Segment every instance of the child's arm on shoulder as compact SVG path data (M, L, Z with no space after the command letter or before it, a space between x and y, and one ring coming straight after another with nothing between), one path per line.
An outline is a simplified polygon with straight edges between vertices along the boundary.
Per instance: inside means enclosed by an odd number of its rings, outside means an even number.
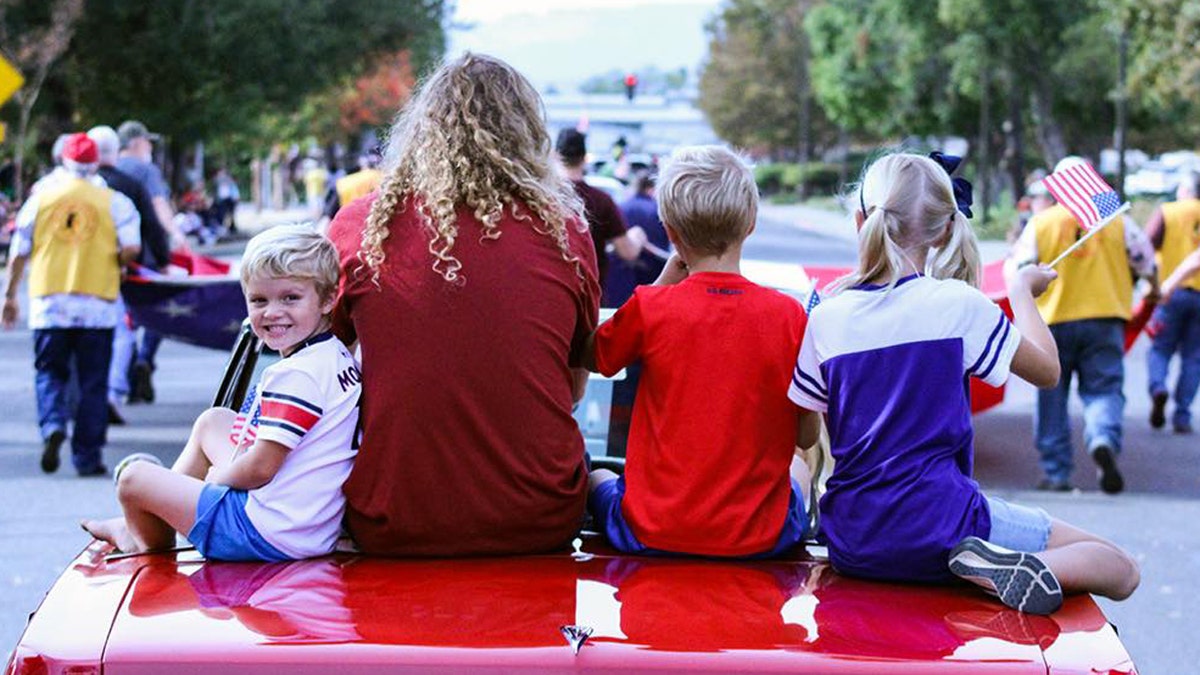
M1018 269L1008 282L1008 296L1013 312L1013 322L1021 335L1021 341L1014 355L1010 368L1011 372L1040 388L1049 388L1057 385L1061 370L1056 343L1034 301L1058 275L1054 270L1044 265L1029 265Z
M205 481L237 489L248 490L263 486L275 476L285 459L289 450L285 445L265 439L257 439L252 447L224 467L211 469Z

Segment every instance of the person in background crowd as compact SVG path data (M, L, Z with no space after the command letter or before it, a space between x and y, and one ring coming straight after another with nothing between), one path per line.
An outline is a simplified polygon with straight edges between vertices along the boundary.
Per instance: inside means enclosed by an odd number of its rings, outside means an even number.
M606 248L611 243L617 256L624 261L634 261L640 254L645 235L639 228L635 231L629 231L619 208L608 194L587 184L584 178L587 149L585 135L577 130L568 128L559 133L555 146L566 176L574 186L576 192L583 201L586 215L599 267L599 280L601 288L605 287L608 266ZM602 306L610 307L617 305L603 300Z
M1200 280L1194 277L1181 282L1155 311L1152 344L1147 356L1149 394L1152 401L1149 423L1154 428L1162 428L1166 421L1165 409L1169 394L1166 382L1170 360L1177 352L1180 358L1180 367L1174 393L1175 407L1171 418L1174 432L1183 434L1192 433L1193 427L1190 408L1200 385ZM1176 190L1176 201L1164 204L1155 211L1147 225L1146 232L1156 250L1160 278L1172 275L1185 259L1200 247L1200 173L1187 173Z
M225 167L220 167L214 177L216 196L213 206L214 216L219 227L224 227L224 231L231 234L237 232L236 221L236 211L240 196L240 191L236 182Z
M1035 439L1044 476L1037 489L1053 491L1070 491L1073 456L1067 401L1073 375L1079 378L1078 392L1084 404L1084 444L1097 467L1098 483L1104 492L1114 494L1122 491L1125 483L1116 463L1122 448L1124 330L1131 316L1134 275L1154 280L1153 250L1147 237L1132 219L1123 217L1105 227L1055 267L1060 279L1037 299L1037 306L1055 339L1062 375L1056 387L1039 389L1035 421ZM1012 275L1023 264L1050 263L1082 236L1082 227L1064 206L1056 205L1033 217L1015 244L1005 272ZM1070 156L1057 164L1056 172L1086 160Z
M139 218L134 204L125 196L108 188L96 174L100 160L96 145L85 133L71 135L63 145L63 167L24 203L17 216L17 228L11 247L2 320L5 329L13 329L19 316L18 289L27 265L30 271L29 325L34 337L37 407L43 447L40 466L45 473L54 473L60 464L59 451L67 436L67 424L71 415L67 390L72 367L78 376L79 394L71 435L72 461L79 476L106 475L101 453L108 428L107 383L113 345L113 328L123 318L118 297L121 267L137 259L141 247Z
M160 222L169 234L169 242L172 249L189 250L186 238L178 228L170 201L170 191L158 166L153 163L153 142L159 139L158 134L152 134L142 122L129 120L122 123L117 130L121 148L116 167L137 180L149 193ZM136 348L130 375L129 403L147 402L152 403L155 397L152 376L155 366L155 356L162 339L161 334L142 326Z
M652 172L644 170L637 173L632 182L633 194L618 206L628 227L641 229L645 236L643 247L638 257L632 261L626 261L615 255L609 255L609 270L603 296L606 305L619 306L632 295L634 288L639 285L652 284L657 279L670 255L670 243L659 215L655 194L657 176Z
M310 157L304 160L303 180L305 191L306 205L313 219L321 217L323 210L323 200L327 191L330 175L323 162L318 157Z
M332 219L343 206L354 200L367 195L377 189L384 175L377 169L381 157L375 148L360 155L358 159L358 170L352 173L337 179L326 195L322 215L325 219Z
M152 270L161 270L168 264L170 255L167 232L159 220L147 191L137 180L115 167L119 151L119 139L117 133L108 125L95 126L87 132L97 147L99 163L98 173L108 187L128 197L137 211L140 222L141 250L136 262ZM108 381L108 414L110 423L120 425L125 423L121 407L129 393L129 374L136 342L136 328L127 315L114 326L113 352ZM118 296L122 315L125 311L123 300Z

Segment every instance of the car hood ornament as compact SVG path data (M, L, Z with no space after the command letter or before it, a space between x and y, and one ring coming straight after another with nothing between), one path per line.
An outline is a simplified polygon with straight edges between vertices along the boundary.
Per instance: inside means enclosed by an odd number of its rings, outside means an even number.
M564 625L560 627L561 633L573 650L574 654L577 655L584 644L593 632L593 628L587 626L573 625Z

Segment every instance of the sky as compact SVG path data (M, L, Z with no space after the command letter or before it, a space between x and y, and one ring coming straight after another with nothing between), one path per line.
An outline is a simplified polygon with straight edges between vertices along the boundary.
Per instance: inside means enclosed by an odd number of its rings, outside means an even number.
M467 49L503 58L527 76L540 89L553 85L564 91L572 91L580 81L614 70L633 71L652 65L666 71L685 66L693 76L707 52L703 23L717 11L721 0L458 0L449 39L448 53L453 56Z

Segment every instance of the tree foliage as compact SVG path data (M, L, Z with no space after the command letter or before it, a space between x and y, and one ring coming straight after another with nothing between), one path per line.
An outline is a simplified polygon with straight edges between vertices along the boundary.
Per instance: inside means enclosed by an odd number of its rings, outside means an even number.
M807 52L807 38L800 26L814 2L786 0L730 0L706 26L710 46L708 59L700 79L700 105L717 133L735 145L764 152L773 156L804 156L813 148L828 145L836 138L836 131L811 101Z
M443 51L443 0L201 0L158 0L151 2L92 0L80 25L70 58L70 83L79 111L85 119L115 121L134 116L178 140L187 141L229 132L250 131L260 114L290 110L317 92L323 92L363 72L379 55L408 49L419 67Z

